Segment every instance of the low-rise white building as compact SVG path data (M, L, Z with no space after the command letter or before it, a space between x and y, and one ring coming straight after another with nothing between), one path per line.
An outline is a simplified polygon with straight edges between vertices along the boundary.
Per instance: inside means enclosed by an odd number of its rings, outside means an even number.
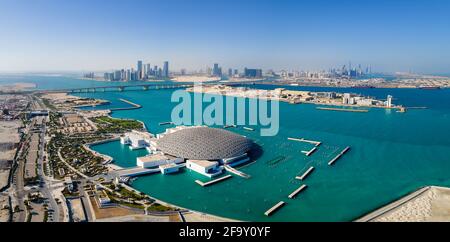
M120 139L121 144L128 145L130 145L130 149L141 149L149 147L151 141L154 137L153 135L147 132L134 131L127 133L125 133Z
M169 163L169 164L160 165L159 168L162 174L169 174L173 173L178 172L182 165L177 164L173 163Z
M372 106L374 102L373 99L360 99L358 100L357 101L357 105L364 106Z
M186 167L189 169L194 171L198 173L211 178L220 175L223 171L223 167L219 166L219 162L203 160L188 160L186 163Z
M128 136L121 136L120 139L120 143L124 145L130 145L131 143L131 142Z
M143 168L151 168L158 167L161 165L169 164L171 163L178 164L183 162L183 159L179 158L175 158L169 157L165 155L156 153L157 154L153 154L142 157L138 157L137 160L137 166Z

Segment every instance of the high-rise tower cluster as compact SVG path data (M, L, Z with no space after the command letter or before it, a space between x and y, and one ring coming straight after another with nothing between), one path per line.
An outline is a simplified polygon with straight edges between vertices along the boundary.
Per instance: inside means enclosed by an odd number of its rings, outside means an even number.
M137 63L137 68L125 69L117 70L110 72L104 73L104 79L110 81L138 81L142 80L161 79L168 78L170 77L169 66L169 61L165 61L163 64L163 68L160 68L157 66L152 67L150 63L145 64L140 59Z

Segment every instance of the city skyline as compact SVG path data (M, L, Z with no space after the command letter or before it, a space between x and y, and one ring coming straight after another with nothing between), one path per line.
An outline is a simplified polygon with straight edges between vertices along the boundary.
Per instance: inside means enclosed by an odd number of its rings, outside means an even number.
M364 66L372 66L379 72L411 71L418 73L448 73L450 50L443 48L450 40L450 18L446 14L450 8L450 3L442 1L342 1L336 2L320 1L316 3L292 1L284 1L280 4L273 1L215 1L211 3L206 1L112 1L105 5L102 1L80 1L59 3L53 0L41 0L37 2L4 0L0 4L5 13L0 16L0 25L4 34L0 40L0 72L93 71L107 71L129 66L137 59L152 63L162 63L167 60L171 63L170 70L200 70L217 63L224 67L223 73L230 68L242 70L246 67L280 70L326 70L349 62L360 63Z

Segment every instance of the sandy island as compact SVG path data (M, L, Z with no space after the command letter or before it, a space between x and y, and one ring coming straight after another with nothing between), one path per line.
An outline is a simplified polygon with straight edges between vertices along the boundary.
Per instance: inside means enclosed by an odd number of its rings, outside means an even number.
M16 82L18 83L4 84L0 84L0 92L5 92L18 91L22 91L30 89L36 88L36 84L32 83L28 83Z

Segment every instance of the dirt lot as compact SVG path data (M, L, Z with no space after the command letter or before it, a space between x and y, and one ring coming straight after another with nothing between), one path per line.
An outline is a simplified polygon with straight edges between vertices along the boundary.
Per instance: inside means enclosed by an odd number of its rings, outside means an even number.
M96 219L102 219L116 217L125 216L129 215L142 214L137 212L133 210L127 209L121 207L103 208L100 209L97 205L95 199L91 197L90 200L94 209L94 211Z
M81 199L79 198L75 199L69 199L70 207L72 212L73 220L76 222L82 222L87 220L86 217Z

